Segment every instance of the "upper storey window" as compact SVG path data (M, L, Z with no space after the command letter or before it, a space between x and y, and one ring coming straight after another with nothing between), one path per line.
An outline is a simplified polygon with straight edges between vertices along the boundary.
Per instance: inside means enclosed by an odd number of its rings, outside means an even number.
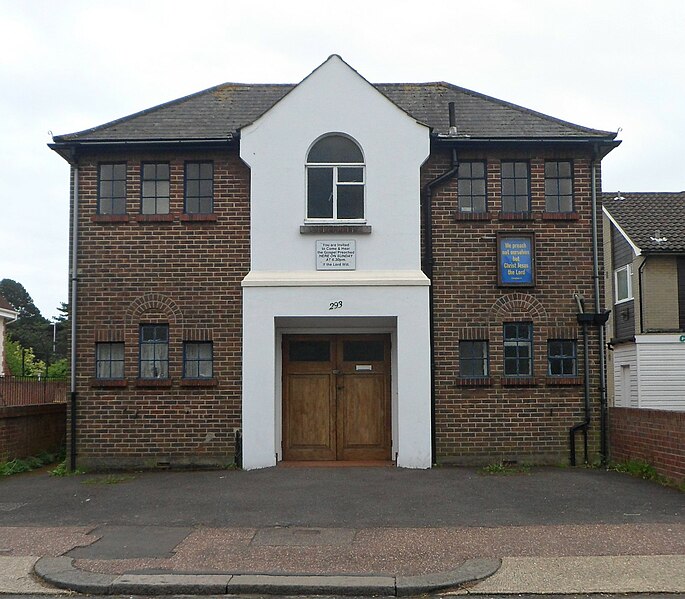
M126 163L104 163L99 165L98 198L98 214L107 215L117 215L126 214Z
M170 172L168 163L144 163L142 167L141 200L141 214L169 214L170 187Z
M545 190L546 212L552 212L565 213L573 211L573 192L572 163L569 161L545 161Z
M530 212L530 205L529 166L527 162L523 161L502 161L501 166L501 177L502 191L501 195L502 211L510 213Z
M336 221L363 221L365 217L364 202L365 168L363 156L360 148L354 141L341 135L329 135L316 142L311 148L307 157L307 203L306 216L307 220Z
M185 167L185 214L209 214L213 213L214 186L214 171L212 162L186 162Z

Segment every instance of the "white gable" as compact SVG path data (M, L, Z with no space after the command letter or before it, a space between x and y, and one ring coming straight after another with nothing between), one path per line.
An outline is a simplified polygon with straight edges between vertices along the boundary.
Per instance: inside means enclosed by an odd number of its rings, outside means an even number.
M333 55L260 118L241 132L241 157L251 168L251 253L253 271L305 272L316 270L315 245L317 240L354 240L356 245L356 270L412 270L420 268L420 167L429 154L429 131L379 92L339 57ZM306 157L313 143L325 134L340 133L353 139L362 150L365 164L365 224L371 227L371 233L303 234L300 229L306 219Z

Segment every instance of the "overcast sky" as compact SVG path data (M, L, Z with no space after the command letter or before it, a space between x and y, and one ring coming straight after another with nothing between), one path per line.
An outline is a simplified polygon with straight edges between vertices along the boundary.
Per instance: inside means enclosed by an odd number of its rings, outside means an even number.
M685 189L685 43L685 3L681 0L567 0L407 1L401 0L289 1L144 1L0 0L0 275L23 283L45 317L52 317L68 292L68 164L46 147L52 135L81 130L225 82L299 82L331 54L336 52L371 82L419 82L443 80L579 124L619 132L623 144L603 161L604 191L680 191Z

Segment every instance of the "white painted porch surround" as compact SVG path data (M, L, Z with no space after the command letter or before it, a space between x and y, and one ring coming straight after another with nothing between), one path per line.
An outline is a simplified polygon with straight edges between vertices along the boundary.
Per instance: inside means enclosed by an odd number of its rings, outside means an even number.
M429 282L420 269L420 167L430 154L429 131L386 98L335 54L251 125L241 131L241 157L251 169L251 270L243 282L243 466L248 469L274 466L281 455L281 336L283 332L310 332L311 325L330 333L389 332L392 340L392 451L398 466L417 468L431 467ZM302 234L299 227L305 222L306 182L305 162L309 149L320 137L335 132L353 138L363 152L366 175L365 194L365 217L372 233ZM317 240L356 240L356 271L316 271L315 244ZM330 311L332 302L342 302L342 308Z

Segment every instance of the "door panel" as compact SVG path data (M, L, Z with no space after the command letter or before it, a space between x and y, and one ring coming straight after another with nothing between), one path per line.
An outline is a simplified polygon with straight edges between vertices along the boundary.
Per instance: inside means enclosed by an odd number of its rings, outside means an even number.
M388 335L296 335L283 337L283 458L288 460L391 460L390 415L390 344Z
M332 400L332 376L328 374L294 374L288 378L288 398L286 421L288 425L287 435L290 453L299 455L301 459L334 459L335 451L334 410L335 406Z
M342 418L338 425L339 453L342 460L365 459L370 460L385 459L389 457L386 450L386 439L387 433L385 407L385 375L363 374L357 375L351 374L343 376L343 392L338 394L338 405Z

